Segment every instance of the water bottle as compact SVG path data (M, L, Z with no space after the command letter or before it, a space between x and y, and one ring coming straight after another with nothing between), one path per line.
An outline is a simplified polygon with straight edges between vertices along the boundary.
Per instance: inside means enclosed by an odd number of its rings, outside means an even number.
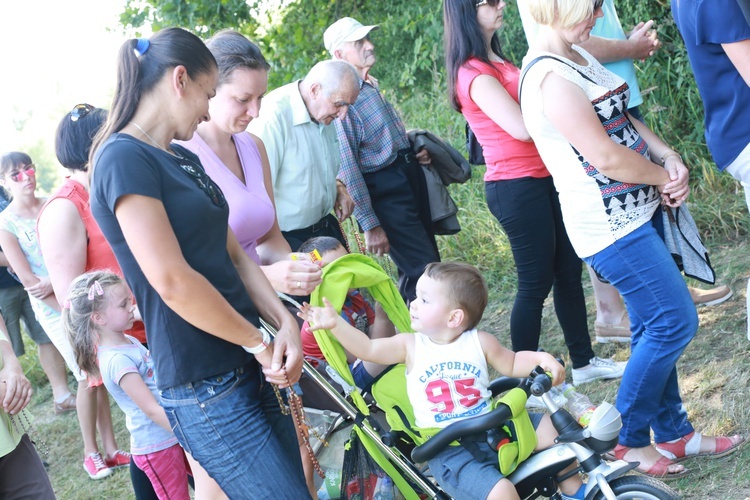
M563 408L567 406L568 401L566 397L563 392L564 385L553 387L546 393L551 397L553 401L558 407Z
M373 500L393 500L394 498L393 487L394 489L394 484L392 480L389 476L385 475L378 478L376 486L372 496Z
M565 396L568 401L567 409L578 421L584 427L589 424L591 417L596 408L596 406L591 402L587 396L576 391L574 386L570 384L564 383L561 387Z

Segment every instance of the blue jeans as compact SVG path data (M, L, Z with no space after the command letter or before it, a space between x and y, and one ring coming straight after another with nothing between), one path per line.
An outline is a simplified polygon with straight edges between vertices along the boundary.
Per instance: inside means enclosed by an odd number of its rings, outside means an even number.
M618 440L621 444L631 447L644 447L650 444L650 428L657 443L679 438L693 431L683 406L679 391L676 362L697 331L698 321L696 310L681 274L664 244L651 223L647 223L598 253L583 260L612 284L623 297L630 318L632 335L631 355L618 392L616 407L622 413L623 426Z
M181 446L197 460L230 498L288 498L303 499L310 498L304 477L299 448L291 416L283 416L271 385L266 382L257 363L253 362L235 370L195 382L161 391L162 404Z

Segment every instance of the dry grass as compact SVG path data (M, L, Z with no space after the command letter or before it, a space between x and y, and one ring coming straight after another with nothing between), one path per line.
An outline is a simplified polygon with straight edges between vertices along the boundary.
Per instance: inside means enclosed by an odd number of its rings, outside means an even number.
M750 376L750 342L746 338L745 288L750 269L747 256L750 252L750 245L744 242L736 245L714 246L712 254L720 282L730 285L734 291L733 298L721 305L700 309L701 329L682 357L678 366L685 405L696 428L707 434L727 434L750 431L750 404L748 380ZM23 359L29 376L37 388L30 408L35 416L37 432L49 447L50 455L42 457L50 464L49 473L58 497L62 499L133 498L127 470L119 470L109 478L98 481L89 480L81 468L82 445L75 414L55 416L52 410L51 393L36 362L35 352L31 352ZM744 499L750 496L750 473L745 465L750 462L750 445L731 456L718 460L694 460L686 464L694 472L684 479L669 483L687 499ZM490 283L493 293L482 327L497 334L505 344L509 346L508 325L513 293L499 290ZM551 301L544 310L542 348L553 353L566 353ZM614 402L618 385L615 381L590 383L582 389L596 402L605 400ZM627 345L605 344L594 346L598 354L624 360L630 355ZM122 414L114 404L112 410L119 445L128 448L128 437ZM592 319L594 308L590 286L586 281L589 313Z

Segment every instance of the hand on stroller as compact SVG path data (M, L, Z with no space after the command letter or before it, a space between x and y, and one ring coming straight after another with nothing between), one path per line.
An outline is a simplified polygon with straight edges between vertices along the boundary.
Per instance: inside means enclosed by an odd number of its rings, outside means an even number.
M303 360L302 350L298 331L290 326L282 326L278 331L274 340L267 349L255 355L256 359L262 366L267 381L283 388L291 384L298 382L301 376Z
M324 297L323 300L326 307L315 307L305 302L303 306L297 314L301 318L307 321L312 331L323 329L331 330L336 327L341 316L332 305L328 299Z

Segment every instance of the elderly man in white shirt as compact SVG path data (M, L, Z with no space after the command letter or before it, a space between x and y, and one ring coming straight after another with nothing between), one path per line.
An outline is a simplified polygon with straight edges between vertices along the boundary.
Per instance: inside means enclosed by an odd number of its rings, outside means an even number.
M315 65L302 80L296 81L272 91L264 98L259 117L251 122L248 130L262 139L269 158L278 221L282 233L295 252L306 239L315 236L332 236L347 244L338 224L351 215L354 205L343 183L336 179L340 163L339 145L333 120L344 117L350 105L354 103L359 93L359 83L356 71L350 64L342 61L324 61Z

